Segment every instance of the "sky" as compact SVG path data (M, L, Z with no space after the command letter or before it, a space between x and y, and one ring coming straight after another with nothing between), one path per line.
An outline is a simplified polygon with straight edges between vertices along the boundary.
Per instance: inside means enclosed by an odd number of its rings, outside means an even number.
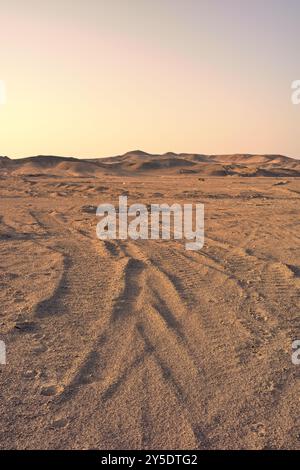
M291 99L291 83L300 78L300 0L168 0L0 0L0 80L5 86L5 103L0 100L0 153L14 158L38 154L86 157L98 157L122 154L130 150L139 149L153 153L163 153L168 151L212 154L253 153L283 154L300 158L300 105L293 105Z

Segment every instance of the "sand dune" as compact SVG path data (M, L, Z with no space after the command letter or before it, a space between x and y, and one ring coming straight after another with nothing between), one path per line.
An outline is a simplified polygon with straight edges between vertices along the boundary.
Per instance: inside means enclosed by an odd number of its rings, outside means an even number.
M97 159L79 159L63 157L45 156L30 157L16 160L0 157L0 169L15 175L41 174L63 176L90 176L101 177L105 174L112 175L126 175L155 174L160 173L165 175L170 174L185 174L194 173L200 176L271 176L275 177L294 176L300 176L300 161L279 155L222 155L176 154L171 152L161 155L153 155L140 151L132 151L120 156Z
M122 161L147 163L158 160L157 156L138 155L116 158L120 175L86 176L96 163L67 159L39 158L16 163L4 160L5 168L15 167L10 173L3 172L0 180L1 338L7 344L8 364L1 367L1 448L99 449L130 449L299 448L299 369L291 361L291 342L299 336L300 281L299 230L299 212L300 190L298 179L212 177L199 181L198 174L169 174L169 166L159 179L143 167L141 176L126 176ZM181 240L117 241L99 241L95 235L96 222L95 209L103 201L117 203L119 194L127 194L131 202L201 202L205 203L206 235L204 248L198 252L188 252ZM198 156L166 156L164 162L183 160L197 162ZM56 171L75 172L82 176L53 176ZM202 164L217 171L220 163L204 163L200 156ZM28 168L29 173L17 174L21 168ZM44 176L29 176L34 170Z

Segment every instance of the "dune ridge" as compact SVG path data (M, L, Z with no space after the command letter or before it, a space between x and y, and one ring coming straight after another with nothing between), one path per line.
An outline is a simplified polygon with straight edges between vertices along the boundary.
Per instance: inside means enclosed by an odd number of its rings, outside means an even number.
M286 176L295 177L300 177L300 161L283 155L259 155L249 154L211 155L168 152L164 154L151 154L138 150L134 150L118 156L99 158L81 158L39 155L34 157L28 157L17 159L11 159L7 157L0 157L0 174L25 175L87 176L100 177L105 174L118 176L147 175L160 173L165 175L186 174L196 174L203 177L228 176L245 176L282 177Z

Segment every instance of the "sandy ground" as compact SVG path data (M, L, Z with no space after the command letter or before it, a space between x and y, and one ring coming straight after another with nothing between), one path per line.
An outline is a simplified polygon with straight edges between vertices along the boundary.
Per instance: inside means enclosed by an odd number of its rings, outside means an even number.
M0 366L0 446L4 449L193 449L224 449L300 448L300 367L291 363L291 342L300 337L300 180L288 178L283 185L278 185L278 179L230 177L207 178L203 181L192 175L165 177L125 177L79 178L15 176L0 178L0 284L0 338L7 344L7 364ZM99 241L95 232L98 219L83 206L116 201L120 194L128 194L129 203L201 202L205 204L205 246L200 252L185 251L184 241Z

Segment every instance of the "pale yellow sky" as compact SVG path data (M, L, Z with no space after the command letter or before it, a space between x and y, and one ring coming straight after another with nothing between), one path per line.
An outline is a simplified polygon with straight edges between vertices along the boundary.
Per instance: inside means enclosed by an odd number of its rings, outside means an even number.
M0 154L15 157L42 154L95 157L119 154L134 149L160 153L167 151L209 153L281 153L300 158L299 128L300 124L300 106L291 105L291 82L300 78L299 55L297 49L300 34L297 21L300 13L300 4L295 0L284 2L277 0L255 1L238 0L152 0L84 0L44 0L12 0L1 6L0 55L0 80L5 80L7 97L6 104L0 106Z

